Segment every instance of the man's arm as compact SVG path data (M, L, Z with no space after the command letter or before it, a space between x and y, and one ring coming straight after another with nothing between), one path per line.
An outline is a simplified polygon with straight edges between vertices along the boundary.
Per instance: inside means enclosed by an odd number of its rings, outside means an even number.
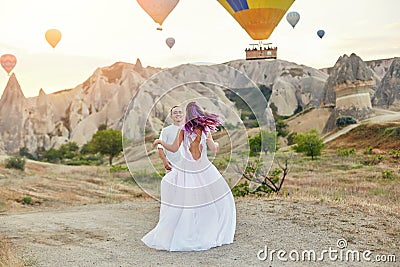
M171 170L171 166L166 157L163 149L162 148L158 148L158 154L160 158L163 162L164 166L166 170Z
M183 140L184 135L183 130L179 130L179 131L175 139L174 143L170 144L165 143L165 142L160 139L156 139L153 143L153 147L160 144L166 149L169 151L173 152L177 152Z
M166 157L163 146L160 143L158 146L158 153L159 157L162 161L166 170L171 170L171 166ZM159 139L164 140L165 140L165 138L164 133L165 135L164 129L162 129Z

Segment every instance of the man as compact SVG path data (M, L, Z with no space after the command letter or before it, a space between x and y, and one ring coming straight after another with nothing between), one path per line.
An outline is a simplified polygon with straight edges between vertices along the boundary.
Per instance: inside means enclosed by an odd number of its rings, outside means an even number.
M180 106L173 106L170 111L170 117L174 123L164 128L163 128L160 135L160 139L169 144L173 143L184 121L183 110ZM164 149L162 145L158 145L158 154L163 162L166 171L170 171L172 166L180 159L180 150L174 153Z

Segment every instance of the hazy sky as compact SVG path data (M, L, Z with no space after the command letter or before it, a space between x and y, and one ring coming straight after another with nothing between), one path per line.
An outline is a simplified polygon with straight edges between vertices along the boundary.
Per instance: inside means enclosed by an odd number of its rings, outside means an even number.
M10 53L15 55L18 61L14 71L25 96L36 96L41 88L47 93L75 87L86 80L98 67L108 66L118 61L135 63L138 57L144 66L173 67L181 64L203 62L218 63L245 58L244 49L254 42L240 26L216 0L181 0L163 24L163 31L156 31L157 25L140 7L136 0L0 0L0 54ZM288 11L298 11L302 17L294 30L288 23L285 16L267 41L278 47L278 58L289 61L317 68L333 66L340 55L355 53L365 60L379 59L400 56L400 0L369 1L363 0L296 0ZM63 38L54 50L44 39L46 29L57 28L62 32ZM8 80L7 73L0 68L0 93L2 93ZM165 43L166 37L175 37L176 45L170 50ZM326 30L322 40L315 33L320 29Z

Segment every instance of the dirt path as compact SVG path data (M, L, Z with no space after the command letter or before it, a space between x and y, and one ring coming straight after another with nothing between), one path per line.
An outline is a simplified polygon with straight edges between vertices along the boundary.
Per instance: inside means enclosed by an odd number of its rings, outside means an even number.
M273 261L258 259L257 253L267 247L268 251L283 249L287 251L296 250L301 254L304 250L313 250L319 255L330 248L338 251L337 241L342 238L347 239L348 247L342 250L371 250L371 258L378 254L396 254L397 263L386 262L383 266L399 266L400 258L400 250L397 232L400 228L400 224L398 218L366 214L353 208L317 202L299 202L288 199L269 199L239 198L236 201L237 209L237 227L234 243L202 252L174 252L156 251L145 246L139 239L154 227L158 219L159 203L153 200L141 200L116 204L101 204L70 207L59 210L5 214L0 216L0 231L9 237L20 249L26 265L33 266L65 267L72 266L234 266L381 266L375 263L331 260L326 253L324 261L293 261L286 254L287 262L280 261L275 253ZM260 253L261 258L266 255Z

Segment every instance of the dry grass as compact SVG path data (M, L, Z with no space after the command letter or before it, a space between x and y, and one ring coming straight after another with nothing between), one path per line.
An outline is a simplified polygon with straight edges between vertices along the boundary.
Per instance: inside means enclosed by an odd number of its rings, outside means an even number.
M340 203L350 207L357 207L362 209L367 212L385 213L399 217L398 210L400 210L400 183L399 166L396 160L387 155L380 161L373 161L373 165L369 165L374 155L366 155L360 152L346 157L337 155L334 151L327 151L318 159L313 161L301 155L293 155L291 165L290 172L285 182L283 195L287 195L294 200L307 200L335 203ZM384 175L385 171L390 173L389 178Z
M5 213L60 208L75 205L82 205L96 203L116 203L128 200L147 197L134 182L129 172L125 171L113 173L110 173L108 166L70 166L58 165L32 161L28 161L26 165L25 171L22 171L4 168L4 164L0 164L0 214ZM32 266L25 258L23 263L8 241L0 236L0 267L4 267ZM23 198L30 198L31 202L27 203Z
M10 169L6 169L0 165L0 212L7 212L24 211L51 208L57 208L65 206L78 205L97 203L110 203L136 199L138 197L144 197L140 188L135 184L128 171L110 173L108 166L67 166L28 161L24 172ZM32 198L30 203L23 202L26 197Z
M340 147L345 148L352 148L361 149L369 147L377 148L383 150L396 149L400 149L400 137L397 132L400 127L400 122L387 122L385 123L366 123L359 126L355 128L331 142L327 143L327 147L331 149L335 149Z
M16 255L16 250L15 252L11 244L2 236L0 236L0 267L17 267L24 266L24 265Z

